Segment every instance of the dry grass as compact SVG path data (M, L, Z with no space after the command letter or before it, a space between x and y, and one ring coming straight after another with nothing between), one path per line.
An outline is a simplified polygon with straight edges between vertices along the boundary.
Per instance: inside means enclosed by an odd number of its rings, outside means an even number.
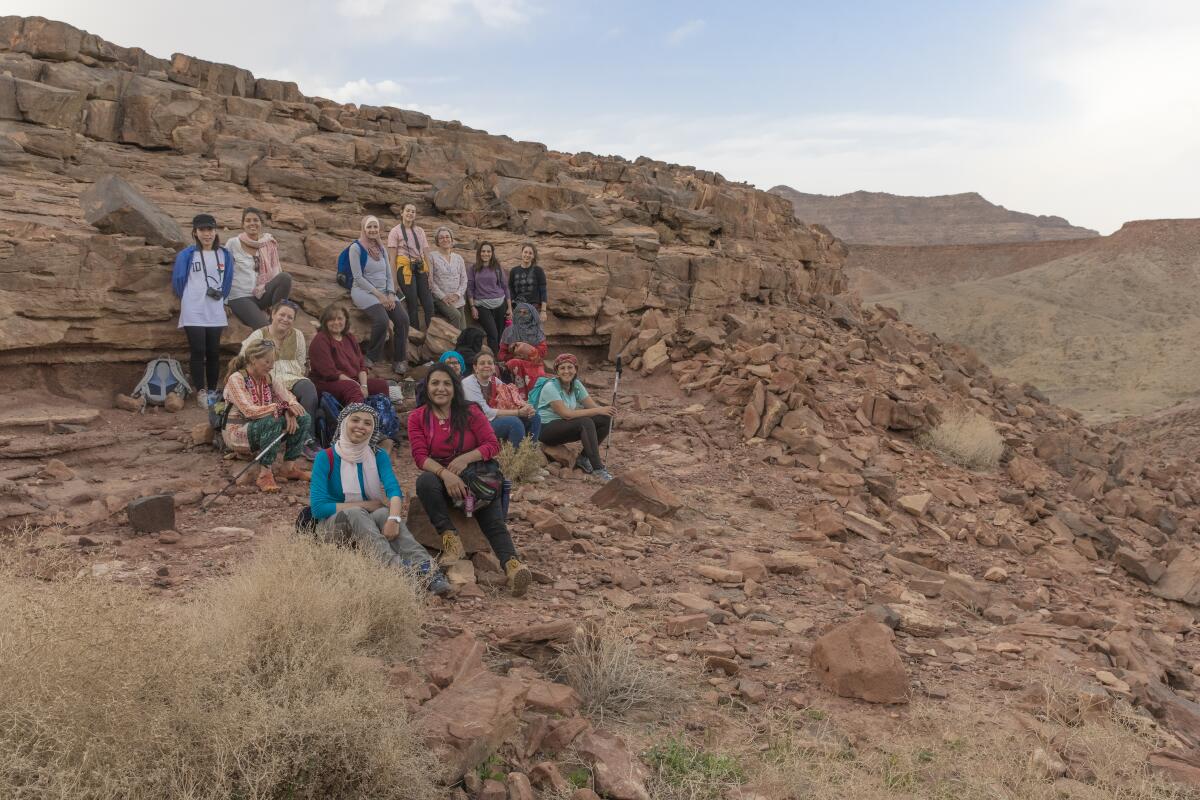
M89 579L38 583L2 575L0 583L0 796L17 800L55 798L86 800L370 798L417 800L433 796L424 750L409 729L402 703L368 655L406 659L417 651L422 595L413 582L354 553L280 534L264 542L255 558L234 575L202 589L188 608L163 606L138 591Z
M922 445L937 452L952 462L973 470L991 470L997 466L1005 448L1003 439L989 420L978 414L964 409L954 409L946 413L942 421L920 439Z
M620 716L636 710L653 710L657 713L666 714L679 704L683 696L677 680L656 663L640 656L617 616L589 624L560 653L555 666L565 681L578 692L588 715L601 719L606 715Z
M857 747L826 718L799 717L776 723L741 760L751 766L751 785L770 800L838 800L849 797L865 800L1194 800L1200 795L1149 771L1145 755L1162 744L1150 723L1126 705L1071 727L1047 726L1055 732L1051 740L1017 724L1007 715L987 715L978 709L957 709L917 704L899 728L885 732L886 725L857 738ZM1068 764L1068 776L1054 780L1031 766L1031 757L1038 748L1054 753Z
M523 483L532 481L546 465L546 460L539 446L531 438L527 437L521 440L520 446L514 448L508 441L502 442L500 453L497 457L505 477L515 483Z

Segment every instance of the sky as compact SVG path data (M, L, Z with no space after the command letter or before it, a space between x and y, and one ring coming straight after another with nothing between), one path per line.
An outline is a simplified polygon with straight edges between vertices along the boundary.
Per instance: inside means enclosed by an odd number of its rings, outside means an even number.
M160 58L179 52L248 68L259 77L295 80L304 93L342 101L411 107L493 133L546 143L555 150L649 157L713 170L764 189L779 184L822 195L864 190L910 195L934 195L973 191L1010 209L1062 217L1108 234L1130 219L1200 216L1200 3L1190 0L1034 0L783 2L512 0L214 0L189 6L145 0L5 0L3 12L61 19L123 46L139 46Z

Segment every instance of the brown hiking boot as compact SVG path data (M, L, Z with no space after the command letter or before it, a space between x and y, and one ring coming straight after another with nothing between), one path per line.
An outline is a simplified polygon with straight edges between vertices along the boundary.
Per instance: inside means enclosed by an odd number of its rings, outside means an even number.
M443 566L452 563L462 560L465 556L465 549L461 539L455 531L446 531L441 534L442 546L442 553L439 561Z
M532 581L532 572L520 560L514 557L509 559L505 565L505 569L508 580L508 586L513 597L522 597L527 591Z
M263 493L272 493L279 492L280 488L275 481L273 474L269 468L261 468L258 476L254 482Z

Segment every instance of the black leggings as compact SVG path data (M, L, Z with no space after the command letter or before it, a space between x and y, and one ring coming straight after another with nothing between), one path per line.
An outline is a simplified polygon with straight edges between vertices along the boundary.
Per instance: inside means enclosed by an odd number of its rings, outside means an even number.
M594 469L604 469L598 445L607 438L611 429L612 418L606 415L596 415L556 420L543 424L538 441L548 445L559 445L577 441L582 443L584 453Z
M507 306L503 304L494 309L489 309L479 306L475 306L479 316L478 322L485 332L488 344L494 355L499 352L500 337L504 330L507 313Z
M451 499L442 480L432 473L423 470L416 480L416 493L435 530L440 534L449 531L457 531L449 516L449 503ZM509 559L517 557L516 550L506 525L500 498L499 497L484 507L475 510L474 515L490 545L502 566L506 565Z
M396 280L398 285L402 285L409 318L411 325L423 331L427 329L434 316L434 303L429 283L429 275L426 271L413 274L413 283L401 284L403 271L397 271ZM418 312L424 309L424 324L420 325Z
M281 272L273 278L265 285L262 297L249 296L228 300L228 307L241 322L254 330L264 327L270 323L268 312L274 304L289 297L292 286L292 279L289 273Z
M190 371L194 391L216 390L220 379L220 342L224 327L184 326L190 353Z
M293 394L309 416L315 420L319 395L314 383L310 379L304 378L295 382L291 388Z
M373 361L381 361L383 357L388 335L388 324L390 320L394 328L393 337L392 360L396 362L406 361L409 330L409 317L405 310L403 303L397 301L392 310L388 311L381 302L362 310L372 320L371 336L364 349L366 357Z

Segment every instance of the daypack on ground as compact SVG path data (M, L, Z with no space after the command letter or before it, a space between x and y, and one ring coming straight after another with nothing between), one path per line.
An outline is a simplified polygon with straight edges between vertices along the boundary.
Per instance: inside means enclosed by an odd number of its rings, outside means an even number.
M355 243L353 242L342 250L338 257L336 281L338 285L347 290L351 288L354 278L349 258L350 254L350 247ZM367 256L366 250L360 246L359 251L360 270L365 267Z
M379 429L384 437L395 440L399 437L400 427L399 418L388 395L376 394L365 398L364 403L376 411L379 421Z
M176 393L186 397L193 393L193 389L185 377L183 369L178 361L165 355L163 355L149 361L143 376L130 395L135 398L142 398L149 405L163 405L169 394Z

